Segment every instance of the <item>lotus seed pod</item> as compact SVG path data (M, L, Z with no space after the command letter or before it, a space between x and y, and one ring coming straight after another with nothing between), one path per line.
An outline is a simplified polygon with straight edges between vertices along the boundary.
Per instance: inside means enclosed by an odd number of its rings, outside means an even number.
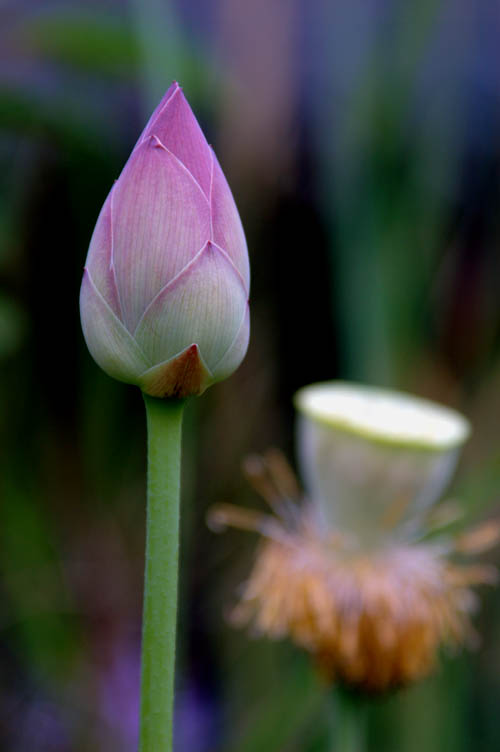
M461 446L469 435L469 424L459 413L443 406L403 393L343 382L329 382L306 387L296 394L295 403L299 413L297 436L299 460L308 495L317 502L319 515L324 523L343 531L350 531L364 548L386 544L389 539L400 542L417 534L423 517L433 503L437 501L450 479L456 464Z

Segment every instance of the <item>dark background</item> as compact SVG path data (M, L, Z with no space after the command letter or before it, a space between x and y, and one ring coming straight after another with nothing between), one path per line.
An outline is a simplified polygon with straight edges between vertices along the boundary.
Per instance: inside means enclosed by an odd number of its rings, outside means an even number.
M181 84L231 184L247 234L252 267L252 337L247 359L236 374L190 405L186 417L176 747L183 752L317 752L327 749L329 691L315 676L307 658L288 645L255 640L229 626L225 617L251 564L256 540L238 531L215 537L205 526L205 511L217 500L260 506L240 475L244 454L276 444L293 459L293 392L305 383L338 377L403 388L459 407L475 425L453 490L471 517L498 512L500 471L500 7L495 0L206 0L64 0L1 0L0 17L0 749L9 752L132 752L136 745L145 495L145 425L140 391L111 381L96 367L85 348L79 324L78 295L84 259L97 214L151 110L174 78ZM477 623L484 643L478 652L445 660L435 677L415 688L374 702L370 712L370 749L391 752L492 752L500 747L500 595L485 590Z

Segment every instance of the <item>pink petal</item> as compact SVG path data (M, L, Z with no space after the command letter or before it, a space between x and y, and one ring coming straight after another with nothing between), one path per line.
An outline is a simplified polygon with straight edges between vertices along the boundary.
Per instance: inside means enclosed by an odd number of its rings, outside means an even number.
M135 333L135 338L153 364L164 361L180 353L190 344L197 344L202 357L209 371L223 358L238 332L247 303L247 297L239 275L229 260L212 243L207 243L206 247L193 263L170 285L158 295L146 312Z
M241 274L248 294L250 280L249 263L247 246L241 220L229 186L217 160L214 154L214 165L211 198L212 222L212 235L214 242L223 248Z
M86 263L86 267L91 275L97 288L116 316L121 319L122 313L116 283L112 252L113 248L112 217L112 189L101 210L91 240Z
M210 191L211 173L211 151L200 127L179 85L174 83L169 89L153 114L138 143L152 136L156 136L168 150L172 152L184 165L191 173L208 199Z
M95 285L89 272L85 269L80 296L80 306L82 326L86 342L90 352L94 359L105 372L116 379L130 383L138 383L138 378L151 364L146 357L136 342L111 309Z
M179 85L175 80L170 86L151 115L136 144L135 149L144 141L147 134L151 135L151 125L158 117L158 116L166 106L171 97L180 89Z
M210 228L209 205L197 184L176 158L162 148L158 142L151 138L134 151L114 188L113 213L114 246L118 249L114 260L118 288L122 304L123 320L129 331L133 332L145 309L158 292L189 263L205 244L209 236Z
M248 348L250 329L249 307L247 304L241 324L233 341L222 358L213 368L214 380L218 381L224 379L235 371L242 361Z

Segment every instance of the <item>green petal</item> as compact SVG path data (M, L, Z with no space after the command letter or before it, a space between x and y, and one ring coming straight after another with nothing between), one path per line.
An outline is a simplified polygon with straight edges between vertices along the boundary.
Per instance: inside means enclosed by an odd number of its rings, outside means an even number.
M80 305L83 333L90 352L97 364L109 375L121 381L136 384L141 373L151 365L137 343L113 312L98 291L87 270L85 270L80 295Z

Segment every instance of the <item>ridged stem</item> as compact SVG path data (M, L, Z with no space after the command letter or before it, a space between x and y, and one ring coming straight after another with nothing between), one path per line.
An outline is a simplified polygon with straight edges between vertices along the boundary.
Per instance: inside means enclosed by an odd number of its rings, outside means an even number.
M366 710L366 701L359 697L343 690L335 692L334 722L331 727L332 731L331 747L328 752L366 752L366 729L367 725Z
M143 611L140 730L139 752L171 752L174 687L177 604L179 533L179 514L182 416L184 404L182 400L161 400L144 395L147 417L148 459L146 543L145 576Z

